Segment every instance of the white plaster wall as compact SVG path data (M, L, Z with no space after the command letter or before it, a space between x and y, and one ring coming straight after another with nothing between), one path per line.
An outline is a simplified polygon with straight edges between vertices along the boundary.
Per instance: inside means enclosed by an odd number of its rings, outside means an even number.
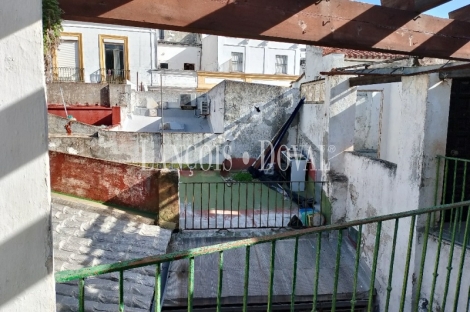
M195 64L195 70L200 70L201 66L201 47L195 46L175 45L160 43L158 46L158 67L160 63L168 63L168 68L171 70L184 70L184 63L190 63Z
M401 128L400 118L401 110L400 110L402 98L402 82L397 82L395 83L381 84L358 87L358 91L373 91L371 90L380 91L383 95L383 104L381 120L380 143L378 154L380 159L386 160L396 164L398 160L398 150L400 142L399 139L399 132Z
M0 209L2 213L0 220L0 311L55 311L55 292L54 288L52 240L50 226L50 195L49 162L47 146L47 124L43 60L42 13L41 1L37 0L16 1L12 0L4 0L0 4L0 97L0 182Z
M208 118L213 132L219 134L224 132L224 125L225 103L225 83L220 83L210 90L207 94L208 98L210 102L210 110L211 112Z
M353 151L354 139L354 129L356 116L355 109L355 105L357 97L356 87L349 88L349 76L328 76L326 79L326 86L325 103L329 108L329 132L328 145L333 147L328 150L328 161L330 169L338 173L344 173L344 151Z
M451 263L450 280L445 308L443 303L446 280L448 274L449 258L451 246L449 241L444 240L440 248L440 253L439 264L437 272L438 276L435 285L435 291L433 307L428 306L428 311L454 311L454 303L457 292L457 287L460 287L459 292L458 305L456 311L465 311L468 303L468 290L470 286L470 280L467 273L470 272L470 254L468 248L465 255L462 270L463 275L459 285L458 280L458 275L460 268L460 264L463 248L459 245L455 245ZM430 301L433 282L433 276L438 249L438 242L436 236L430 236L428 243L424 269L422 289L421 288L420 298L426 298ZM416 272L419 272L417 267Z
M345 172L348 182L346 202L346 221L362 219L398 212L399 208L395 203L396 176L397 168L395 164L364 156L358 153L346 153L344 158L345 164ZM394 221L387 221L382 224L377 266L377 282L375 286L378 294L379 311L385 311L384 307L386 298L394 228ZM400 221L399 228L399 246L404 246L396 248L396 252L393 277L393 290L391 294L392 311L396 309L400 298L406 254L407 235L409 231L409 219ZM374 248L377 228L375 224L363 226L361 246L361 255L368 265L372 267Z
M354 150L358 151L361 150L373 150L377 151L379 147L380 117L380 113L382 108L383 98L382 92L368 91L357 91L357 100L355 110L356 110L354 146Z
M160 89L160 86L167 87L189 89L195 90L197 87L197 71L181 70L173 70L169 69L167 70L159 70L151 71L152 79L152 84L151 89L158 90ZM162 82L159 82L161 78Z
M202 49L201 66L201 70L206 71L218 71L218 38L220 37L213 35L203 35L202 42Z
M312 46L306 46L306 69L305 71L306 81L310 81L315 80L320 76L320 72L324 71L328 71L335 68L346 66L344 59L344 54L330 54L326 56L322 56L322 50L320 47Z
M300 75L300 60L304 53L300 50L306 46L295 44L238 38L223 37L219 36L218 41L219 52L218 53L218 70L225 72L229 71L229 64L231 60L231 52L239 52L244 54L244 73L270 74L275 74L275 55L288 55L288 75ZM203 42L208 38L204 38L203 41Z
M98 37L100 34L105 35L128 36L128 42L130 78L132 83L137 84L137 71L139 74L139 86L141 81L146 85L151 85L151 78L149 70L156 68L155 63L155 59L156 43L155 38L157 30L153 29L124 26L99 24L95 23L68 21L63 21L63 31L67 32L82 33L83 57L85 73L85 82L93 82L90 75L100 69L99 56L99 41Z

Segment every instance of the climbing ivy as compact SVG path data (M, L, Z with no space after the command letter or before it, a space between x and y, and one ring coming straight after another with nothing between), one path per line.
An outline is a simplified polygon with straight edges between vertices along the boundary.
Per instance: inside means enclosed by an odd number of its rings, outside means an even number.
M43 16L43 33L44 55L44 60L46 77L46 81L50 82L52 78L52 62L54 54L57 48L60 43L60 33L62 29L61 23L62 21L61 17L62 11L59 6L58 0L42 0Z

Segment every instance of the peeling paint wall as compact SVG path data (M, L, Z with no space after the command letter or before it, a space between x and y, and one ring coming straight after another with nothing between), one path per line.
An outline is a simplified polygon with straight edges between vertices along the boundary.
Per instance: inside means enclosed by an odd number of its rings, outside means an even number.
M35 0L16 1L12 0L1 0L0 5L0 116L0 209L2 213L0 220L0 311L55 311L55 289L51 224L49 161L47 151L47 119L43 51L42 16L41 1Z
M383 99L381 92L375 92L357 91L357 100L355 110L356 115L355 124L354 147L354 151L378 151L380 134L380 114L382 109Z
M49 133L49 150L59 152L82 156L129 163L156 163L161 162L161 142L162 138L160 133L156 133L111 131L103 130L96 126L96 130L93 134L77 133L70 135L63 133Z
M317 155L322 155L322 162L315 161L315 165L322 165L330 171L321 175L329 181L324 190L331 205L331 222L339 222L359 219L427 207L433 205L436 167L435 155L444 155L445 151L450 94L450 81L439 81L437 74L404 77L400 83L365 86L350 89L345 77L326 77L325 104L306 105L303 109L305 117L300 119L298 141L316 146L334 146L334 153L329 149L318 150ZM350 151L354 143L354 130L357 125L356 99L358 90L370 92L379 92L383 94L383 103L379 142L380 159ZM377 278L378 303L380 311L384 309L394 227L394 222L383 222L378 259ZM399 302L403 283L403 277L410 226L410 218L400 221L394 265L397 268L393 275L391 302ZM415 234L412 246L410 274L407 283L406 309L411 309L412 294L416 291L415 279L419 272L420 257L414 256L417 251L421 252L422 247ZM362 242L364 246L362 256L371 265L376 235L376 226L364 226ZM418 218L413 232L419 233L422 228L425 218ZM429 275L423 284L423 288L429 289ZM304 84L302 92L308 93L308 84ZM427 296L424 291L419 296Z
M51 189L55 191L97 201L152 213L159 215L161 208L164 212L164 221L177 223L179 210L178 197L178 172L174 171L153 169L103 160L55 152L50 152L51 180Z

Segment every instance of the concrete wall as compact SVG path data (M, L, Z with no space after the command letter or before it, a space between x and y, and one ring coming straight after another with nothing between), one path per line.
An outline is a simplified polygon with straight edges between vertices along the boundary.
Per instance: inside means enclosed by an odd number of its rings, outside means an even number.
M88 134L78 133L70 135L63 133L49 133L49 150L83 156L128 163L157 163L161 162L161 133L156 133L134 132L112 131L99 129L93 134Z
M51 234L49 161L47 151L47 123L43 56L42 13L41 1L35 0L18 1L7 0L0 2L0 82L0 140L2 145L0 151L0 207L2 214L0 221L0 310L5 311L55 311L55 299L52 238Z
M218 46L218 36L210 35L203 35L202 40L202 49L201 66L201 70L206 71L214 72L218 71L218 49L213 48Z
M185 163L206 163L210 161L214 164L220 164L224 159L233 158L241 159L245 157L251 159L258 157L261 152L263 140L270 141L288 118L299 100L299 91L295 89L288 90L280 87L243 83L230 81L224 81L208 93L211 104L211 115L215 113L217 117L210 120L212 128L221 132L212 134L186 133L165 133L163 138L165 161L177 163L180 159ZM260 108L260 112L256 111L255 106Z
M168 63L168 69L173 70L184 70L184 63L190 63L195 65L194 70L201 70L201 45L194 46L190 45L179 45L171 44L159 43L158 48L158 66L160 66L160 63Z
M224 132L224 126L225 122L224 118L225 112L225 91L226 83L220 83L210 90L207 94L207 96L210 102L210 115L207 117L213 132L219 134Z
M81 33L83 42L83 66L85 70L85 82L95 82L93 74L100 69L98 35L107 35L124 36L128 37L128 42L130 79L135 85L137 80L137 73L139 73L139 81L147 85L151 84L150 76L148 71L156 68L155 64L156 58L156 35L157 30L153 29L124 26L99 24L95 23L68 21L62 23L64 32Z
M382 92L372 91L367 92L365 91L357 91L357 100L355 110L356 117L355 122L354 150L359 151L363 150L372 151L377 151L379 147L380 133L381 129L380 128L381 115L383 100L383 96Z
M68 105L98 105L105 106L126 105L126 94L130 93L130 86L122 84L108 84L86 83L49 83L47 86L47 100L49 104L58 104L63 105L64 101Z
M48 128L49 134L66 134L65 125L69 122L66 118L52 114L48 114ZM99 131L99 127L83 123L78 121L71 123L71 129L73 134L85 134L92 135Z
M380 92L382 99L382 111L379 122L380 128L380 132L378 152L377 154L379 158L385 160L395 163L398 161L398 150L400 143L399 138L400 124L399 119L400 121L402 94L402 82L397 82L395 83L381 84L366 86L362 86L358 87L358 92Z
M176 226L179 219L178 190L178 172L174 171L145 168L137 166L56 152L50 152L51 182L51 187L53 191L69 194L110 204L152 213L159 215L161 208L165 208L165 222L173 222ZM173 211L172 216L169 211Z
M324 104L307 104L302 110L298 128L298 144L306 144L318 149L313 155L320 157L322 161L315 160L315 166L322 165L329 171L321 176L331 182L324 190L331 204L331 222L347 221L427 207L434 205L434 194L436 163L435 155L444 155L445 151L450 93L450 81L439 81L437 74L408 77L404 77L400 83L365 86L350 89L346 77L327 77L325 83L326 90ZM358 113L356 103L358 93L366 90L369 94L378 93L382 95L382 114L379 125L379 159L349 152L354 144L354 130L357 126ZM381 236L377 274L377 285L379 310L384 308L394 227L394 222L384 222ZM391 302L399 302L403 283L403 276L410 223L409 218L400 221L399 232L395 259L391 298ZM415 230L416 234L412 242L411 267L407 282L406 310L411 310L412 294L419 298L428 296L429 284L424 285L421 294L417 294L413 277L419 275L422 245L422 241L416 238L422 230L425 217L418 217ZM376 226L365 226L363 230L362 255L367 262L371 264L376 235ZM318 88L312 84L302 84L302 93L314 99L319 93L314 92ZM450 291L453 295L454 287Z

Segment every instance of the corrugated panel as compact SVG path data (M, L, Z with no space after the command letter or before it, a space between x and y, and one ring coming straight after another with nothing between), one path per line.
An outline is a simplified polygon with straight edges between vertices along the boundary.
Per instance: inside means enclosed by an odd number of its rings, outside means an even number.
M66 67L77 68L79 67L78 48L78 40L63 40L59 46L57 53L57 67Z

